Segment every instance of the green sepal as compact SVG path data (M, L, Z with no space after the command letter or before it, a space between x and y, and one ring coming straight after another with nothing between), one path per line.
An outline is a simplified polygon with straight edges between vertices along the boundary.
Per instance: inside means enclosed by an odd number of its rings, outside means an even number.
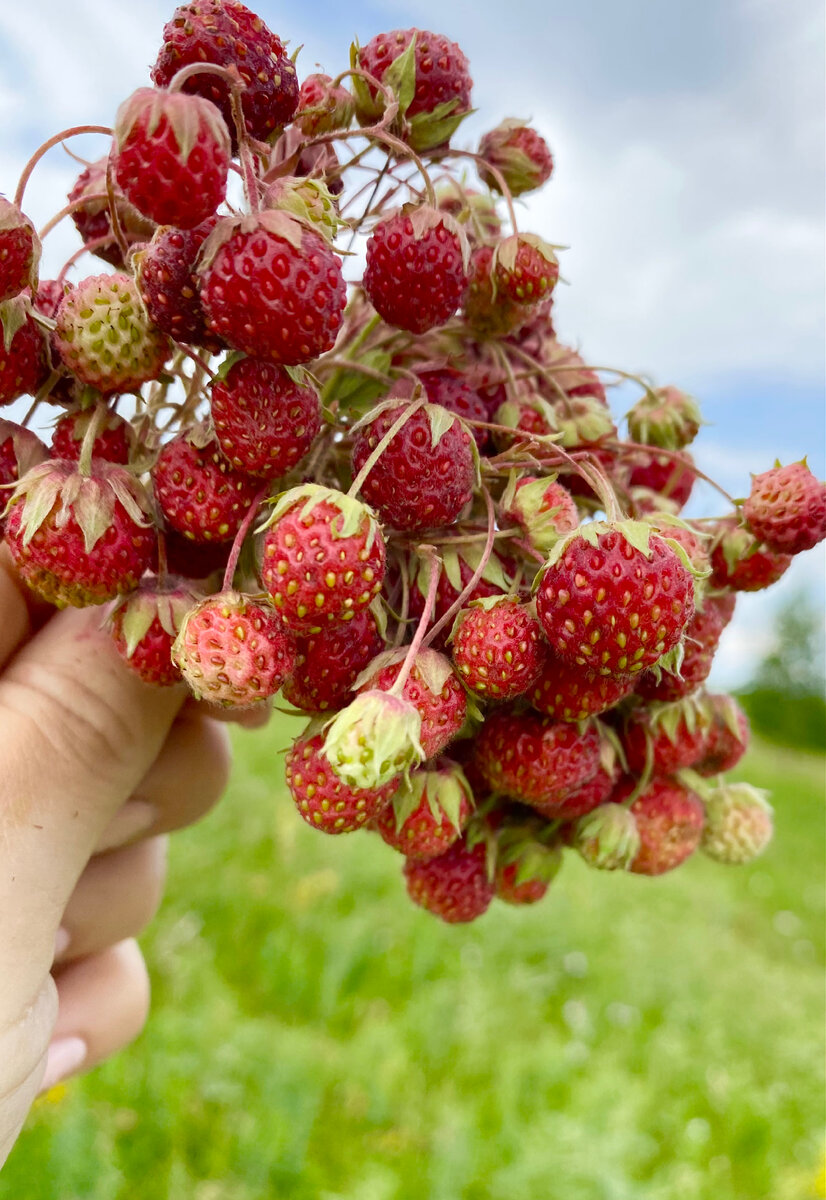
M420 742L421 717L414 705L404 699L376 689L371 689L357 695L354 700L331 719L326 728L323 752L335 773L350 786L365 789L374 789L384 786L398 775L407 777L411 769L426 758Z
M416 88L416 60L415 56L417 37L415 32L408 45L391 63L385 70L380 81L392 91L398 101L399 109L399 115L403 117L413 100Z
M303 502L299 519L305 520L321 502L325 502L336 507L341 515L341 520L332 519L329 528L333 540L354 537L362 528L363 523L368 522L365 532L366 546L369 550L380 533L378 521L370 508L362 502L338 490L313 483L305 483L283 492L267 501L272 505L272 510L265 520L254 532L261 533L272 527L285 512Z
M456 111L459 103L458 98L442 103L430 112L417 114L409 119L406 139L409 145L418 153L426 153L447 143L465 119L471 115L474 109Z
M13 340L17 333L27 321L32 312L32 304L30 296L24 293L0 303L0 324L3 330L3 342L4 349L7 355Z

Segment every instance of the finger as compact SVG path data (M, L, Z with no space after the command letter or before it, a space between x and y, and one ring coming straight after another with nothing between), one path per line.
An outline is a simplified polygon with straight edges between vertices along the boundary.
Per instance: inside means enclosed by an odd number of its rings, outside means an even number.
M60 964L99 952L141 932L154 916L161 900L166 870L166 838L154 838L102 856L92 858L80 878L63 915L55 959Z
M231 763L229 739L226 727L204 716L197 709L185 708L173 727L158 757L135 789L129 802L117 812L98 840L96 854L131 842L140 837L147 837L185 827L198 821L216 804L227 787Z
M152 689L123 665L109 636L100 628L100 612L69 610L56 615L15 656L0 679L0 716L3 731L0 812L0 835L10 870L0 875L0 910L10 925L0 969L0 1027L15 1020L21 1001L35 995L52 962L54 938L64 908L103 828L134 790L156 758L184 698L183 688Z
M148 1015L150 988L144 961L136 942L129 940L71 964L59 972L56 979L58 995L58 1012L41 1089L46 1090L67 1076L92 1067L129 1043L140 1033Z
M31 632L32 624L30 613L25 596L13 567L7 546L0 542L0 624L0 670Z

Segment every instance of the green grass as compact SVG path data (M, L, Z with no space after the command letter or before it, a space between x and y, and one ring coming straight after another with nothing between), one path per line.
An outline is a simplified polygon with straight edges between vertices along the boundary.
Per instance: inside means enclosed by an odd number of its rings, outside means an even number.
M571 855L544 904L521 912L497 904L473 927L447 928L407 902L394 853L369 834L327 839L298 820L281 783L284 724L268 734L237 735L238 765L230 796L201 826L173 839L169 896L145 943L156 997L149 1029L132 1049L54 1099L41 1101L0 1180L2 1200L432 1200L800 1200L815 1195L823 1122L824 760L762 746L752 752L745 775L774 792L778 831L774 847L752 867L729 870L697 857L676 873L657 881L589 872Z

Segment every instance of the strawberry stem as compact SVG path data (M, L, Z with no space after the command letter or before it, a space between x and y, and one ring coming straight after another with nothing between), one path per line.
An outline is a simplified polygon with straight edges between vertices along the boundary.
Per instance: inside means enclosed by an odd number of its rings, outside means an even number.
M105 402L99 402L96 407L86 428L81 446L78 464L78 469L80 474L87 477L91 475L91 468L95 442L102 429L108 414L108 410Z
M482 488L486 504L488 520L488 531L484 549L478 565L467 585L448 609L428 633L425 644L430 645L438 634L449 624L460 610L481 579L492 552L495 535L495 512L493 502L489 490Z
M242 522L232 544L223 579L222 590L227 591L232 590L233 581L243 543L257 514L259 507L268 494L270 489L269 484L265 484L259 491L254 498L247 513Z
M432 546L423 544L418 547L418 556L430 565L430 572L428 590L422 615L398 676L389 691L390 695L401 696L405 685L415 665L416 656L423 645L426 631L432 615L443 562L436 554Z
M381 439L371 453L358 474L353 481L347 495L351 498L355 497L386 448L416 410L424 405L426 401L424 396L420 396L407 406Z
M71 137L89 133L99 133L110 136L113 132L112 128L98 125L83 125L69 128L55 135L42 144L25 165L20 177L14 199L14 203L19 209L22 205L26 186L33 171L39 161L49 149Z

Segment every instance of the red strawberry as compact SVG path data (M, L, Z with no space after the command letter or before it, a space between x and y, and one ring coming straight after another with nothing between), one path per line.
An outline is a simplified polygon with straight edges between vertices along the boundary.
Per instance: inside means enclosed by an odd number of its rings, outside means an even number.
M298 108L294 119L296 124L306 136L311 137L319 134L348 129L355 115L355 102L351 93L341 85L335 86L331 77L320 72L306 76L300 87Z
M218 572L222 577L227 563L228 547L225 542L195 542L171 529L166 529L163 533L166 557L166 568L170 572L189 580L204 580ZM156 559L153 563L153 570L160 571L160 564ZM205 592L213 592L216 587L208 587L201 590Z
M93 446L93 455L113 463L126 464L135 445L135 433L130 423L114 412L107 412L98 427ZM60 419L54 428L51 444L52 457L73 460L79 460L84 437L91 421L95 418L97 409L88 408L68 413Z
M0 303L17 296L27 288L36 289L41 246L33 224L20 210L17 206L0 195Z
M458 222L440 210L421 205L405 209L376 226L367 243L367 263L363 280L364 289L376 310L388 324L420 335L444 323L456 312L466 285L467 244Z
M121 104L116 117L111 162L115 177L127 199L143 214L159 224L191 229L212 216L225 198L231 151L227 126L215 105L199 96L150 88L140 88Z
M381 589L385 570L385 545L377 521L365 505L336 491L313 484L292 488L279 498L269 518L261 549L261 578L284 624L295 634L306 635L324 627L352 620L361 609L366 609Z
M539 188L550 178L553 170L553 159L547 143L537 131L522 121L507 119L482 137L478 153L485 162L498 169L510 193L514 197ZM480 176L487 187L497 191L501 190L497 177L480 164Z
M32 468L19 481L12 494L7 519L6 540L20 576L30 588L56 607L96 605L135 589L150 562L155 543L155 532L148 521L149 503L141 485L124 468L94 458L89 475L82 475L74 462L50 459Z
M438 857L457 841L470 818L473 806L473 797L468 783L458 765L443 758L432 769L422 768L412 772L408 783L403 781L390 804L375 817L375 827L385 842L412 860L421 861Z
M294 661L294 650L271 608L252 602L249 597L235 591L226 591L208 598L191 608L184 618L172 650L172 658L196 697L228 707L247 707L274 695L290 672Z
M197 601L196 595L184 581L169 576L163 584L157 577L145 577L137 589L115 607L110 617L112 636L119 653L129 667L145 682L159 686L170 686L181 681L181 672L171 657L172 647L185 616Z
M87 277L64 296L58 308L54 344L63 362L81 382L96 388L103 394L132 391L159 375L170 353L170 345L166 336L149 321L134 280L130 276L120 273Z
M417 370L417 374L425 389L429 402L435 405L439 405L467 422L488 422L487 404L473 388L466 373L453 368L439 369ZM482 451L488 440L488 430L468 427L478 447Z
M408 894L414 902L448 923L467 923L483 915L494 896L494 888L488 877L485 845L480 842L470 849L464 840L459 840L439 857L421 861L406 860L404 867Z
M702 417L696 401L690 396L673 386L647 391L627 415L629 432L633 441L672 450L679 450L692 442L697 435L702 424Z
M542 670L547 651L539 623L515 596L476 602L459 613L452 636L452 655L457 672L467 687L481 697L492 700L509 700L528 691Z
M70 203L79 203L72 213L73 221L85 245L105 239L102 244L95 247L93 254L119 269L125 268L122 250L113 230L107 191L107 176L108 158L104 157L83 170L68 195ZM127 246L148 242L155 230L155 223L142 215L125 197L113 178L111 182L119 225Z
M15 483L33 467L49 457L48 450L35 433L20 425L0 418L0 487L5 489L7 485ZM3 513L9 494L9 490L1 490L0 495L0 537L1 539L5 521Z
M629 487L645 489L669 500L679 510L685 506L691 494L696 478L691 457L686 453L671 455L635 451L629 458L630 471L629 480Z
M599 714L612 708L634 688L633 679L627 676L602 675L581 666L565 662L550 652L546 657L539 675L529 690L526 698L537 711L557 721L577 722Z
M495 282L494 248L488 245L481 245L473 249L470 260L467 287L463 304L463 314L468 328L476 339L502 338L517 331L532 315L532 309L501 294Z
M384 648L385 643L379 631L373 609L358 610L350 621L329 626L309 636L295 638L296 662L292 673L284 685L283 692L286 700L295 707L310 713L335 711L350 701L354 684L361 673Z
M494 250L493 266L496 287L503 297L521 305L534 305L548 296L554 288L559 278L559 264L553 249L536 235L519 233L511 236L499 242Z
M45 382L49 374L46 349L46 341L43 331L29 314L30 310L28 298L22 296L7 302L0 314L0 409L26 394L34 395Z
M593 778L600 766L600 739L596 726L588 725L581 731L571 723L557 722L530 712L518 713L507 708L490 713L476 738L476 763L491 788L523 801L550 819L555 819L560 806L571 793Z
M645 700L668 701L678 700L693 693L708 677L722 632L727 622L719 600L720 594L705 594L686 628L683 646L685 652L676 674L657 669L641 672L635 693Z
M579 517L575 503L569 491L556 481L528 475L518 478L513 475L499 503L503 519L520 526L529 545L545 554L564 535L576 529L579 523Z
M760 545L752 534L740 524L736 516L718 522L711 557L713 573L711 582L715 587L748 592L763 590L778 581L785 573L792 561L791 555L776 552Z
M551 827L528 810L518 813L514 808L495 831L495 886L497 898L509 904L520 906L537 903L544 898L550 884L558 873L562 863L561 847L555 837L549 840L548 831Z
M697 796L673 779L654 778L629 809L635 820L640 839L640 848L629 868L632 873L650 876L660 875L678 867L697 849L702 835L704 823L704 808ZM613 797L619 803L634 790L637 781L628 779L621 782Z
M214 437L201 446L182 433L164 446L152 470L155 494L166 523L173 529L196 542L230 542L235 537L260 487L260 482L229 469Z
M220 223L203 249L200 268L200 299L208 328L229 345L248 354L286 364L304 363L330 349L339 333L346 296L340 258L323 237L280 210L269 210L238 219L228 218Z
M279 478L293 468L307 453L321 427L321 405L317 391L309 383L301 384L282 367L262 359L243 357L231 363L228 370L224 367L211 385L210 396L211 413L217 439L226 458L235 470L266 479Z
M384 522L400 530L413 531L453 524L471 498L476 477L476 467L472 438L464 424L438 405L425 404L411 415L382 452L361 487L361 494L376 510ZM373 412L357 434L353 447L353 471L358 473L380 441L404 411L409 402L400 400L386 403Z
M661 705L642 706L633 710L626 720L622 735L623 746L630 771L639 775L648 769L661 776L672 775L682 768L694 766L703 756L709 731L709 717L701 704L688 700Z
M694 608L692 576L672 549L661 538L631 523L612 525L592 523L556 546L541 577L537 595L537 614L553 651L566 662L590 667L602 674L633 675L653 664L678 644Z
M402 698L414 706L421 718L420 743L426 760L441 753L464 726L468 710L467 697L448 659L443 655L431 649L423 649L417 654L413 668L402 690ZM380 656L375 665L364 672L359 683L359 693L376 690L389 693L399 674L407 651L404 647L399 651Z
M804 461L782 467L778 466L753 478L750 494L744 505L744 515L756 537L775 553L793 555L811 549L826 537L826 484L818 481Z
M415 28L377 35L358 51L358 66L380 81L393 86L404 101L407 85L413 89L412 97L402 109L404 135L409 145L419 152L432 150L446 143L471 108L470 97L472 82L466 57L458 46L445 37ZM385 106L384 96L356 75L354 83L358 119L362 125L371 125L382 117ZM413 57L399 81L389 71L415 40Z
M266 142L293 118L297 107L299 91L295 68L281 40L271 32L262 20L237 0L191 0L177 8L163 32L163 44L151 73L153 84L167 88L180 68L195 63L213 64L226 68L236 67L243 88L241 98L245 129L249 137ZM236 132L231 110L228 85L224 80L206 71L188 78L182 87L185 92L202 96L218 107L236 145Z
M750 740L750 728L746 715L733 696L725 695L711 695L707 698L711 709L711 724L708 728L702 758L693 764L693 769L700 775L709 777L730 771L739 763L748 748Z
M288 787L300 814L308 824L326 833L335 834L355 831L377 816L387 804L399 782L398 777L379 788L359 788L349 786L335 773L323 752L325 736L320 732L314 732L312 723L303 736L295 741L286 757L286 778Z
M591 812L608 801L614 790L619 776L619 764L614 760L609 767L601 762L596 774L589 780L567 795L555 811L555 818L564 821L573 821Z
M204 242L219 221L214 215L194 228L185 230L163 227L156 230L149 245L136 254L136 280L150 320L160 329L178 342L204 347L215 353L221 348L221 343L206 327L198 293L197 260Z
M493 422L514 431L513 435L499 430L494 433L494 442L498 450L503 451L522 441L529 441L533 437L547 437L557 432L557 424L554 412L547 402L537 394L523 392L510 399L506 400L494 414Z

